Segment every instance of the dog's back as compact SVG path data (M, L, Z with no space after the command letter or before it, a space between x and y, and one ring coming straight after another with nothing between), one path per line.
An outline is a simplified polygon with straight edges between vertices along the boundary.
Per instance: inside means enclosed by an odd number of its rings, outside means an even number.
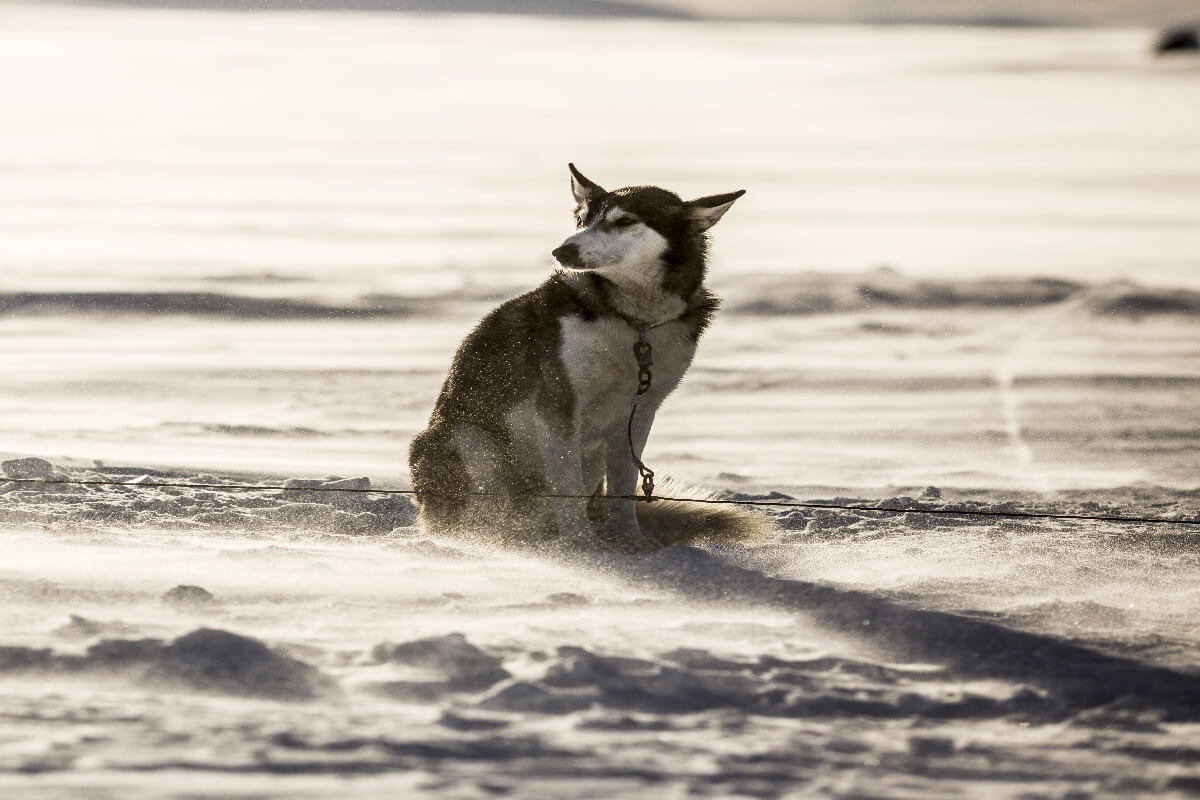
M422 510L422 520L429 529L444 532L468 530L500 532L504 541L541 540L553 535L542 507L548 489L541 466L524 445L535 416L565 425L571 416L573 403L565 367L560 358L562 319L589 314L563 282L553 277L539 287L501 305L483 319L459 346L426 430L415 436L410 448L410 477Z

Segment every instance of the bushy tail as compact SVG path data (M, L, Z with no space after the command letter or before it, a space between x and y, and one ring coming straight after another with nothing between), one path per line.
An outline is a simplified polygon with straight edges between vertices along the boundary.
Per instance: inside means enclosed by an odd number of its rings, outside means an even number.
M711 491L684 486L672 481L664 481L656 493L678 499L659 500L649 503L641 502L637 503L637 518L642 531L667 546L699 544L712 544L753 543L767 539L774 527L767 516L739 506L688 501L717 499Z

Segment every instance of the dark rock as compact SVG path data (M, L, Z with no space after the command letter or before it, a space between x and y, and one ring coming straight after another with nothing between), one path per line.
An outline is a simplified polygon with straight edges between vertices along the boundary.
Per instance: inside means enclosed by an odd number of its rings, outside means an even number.
M510 725L507 720L487 717L465 716L445 711L437 723L454 731L466 732L496 730Z
M0 465L0 469L8 478L17 479L42 479L49 478L54 472L53 464L43 459L35 457L5 460Z
M347 478L327 481L320 485L321 490L344 491L363 491L370 488L370 479L367 477L360 477L356 478Z
M1196 776L1177 775L1170 778L1164 788L1169 791L1177 791L1185 793L1200 793L1200 777Z
M479 701L478 708L491 711L551 714L565 714L583 710L592 705L598 698L597 692L553 692L529 682L518 681L506 684Z
M899 511L910 510L915 508L919 508L920 504L912 498L907 496L901 496L883 499L876 504L876 508L888 510Z
M283 485L284 489L293 490L315 489L321 486L325 481L317 479L309 479L291 478L284 481Z
M1180 26L1166 29L1160 34L1154 46L1154 52L1159 55L1171 53L1195 53L1200 51L1200 37L1194 29L1187 27Z
M365 685L363 688L375 695L406 703L430 703L437 702L454 693L454 688L446 681L388 681Z
M948 757L954 755L955 747L953 740L944 737L926 736L914 736L909 741L909 750L912 755L919 758L940 757Z
M105 639L88 648L86 657L78 661L72 661L70 656L60 657L66 668L89 669L126 669L132 667L143 667L160 659L165 651L166 647L161 639L146 638L144 639Z
M52 661L52 653L46 649L39 649L17 646L0 646L0 672L39 670L43 670L49 667Z
M193 608L211 605L214 601L214 596L202 587L190 585L178 585L165 593L161 599L163 603L180 608Z
M500 658L486 653L473 645L461 634L454 633L447 636L416 640L398 645L385 644L375 647L373 654L377 660L394 662L410 666L434 670L445 676L447 687L454 690L467 691L486 689L511 676L502 667Z
M1166 314L1179 314L1192 315L1200 313L1200 292L1184 290L1172 290L1132 288L1119 288L1098 294L1088 303L1095 314L1123 316L1135 319Z
M549 594L546 599L548 603L558 606L581 606L588 605L591 601L587 597L577 594L569 592L558 592Z
M329 682L312 666L274 650L255 640L225 631L213 629L199 629L177 639L165 648L162 656L148 674L148 679L183 684L196 689L281 699L306 699L314 696Z
M267 647L258 641L221 630L199 629L168 644L159 639L105 639L89 647L84 655L64 654L24 647L0 647L0 672L44 671L71 674L125 675L141 682L197 690L276 699L308 699L333 686L330 680L310 665Z

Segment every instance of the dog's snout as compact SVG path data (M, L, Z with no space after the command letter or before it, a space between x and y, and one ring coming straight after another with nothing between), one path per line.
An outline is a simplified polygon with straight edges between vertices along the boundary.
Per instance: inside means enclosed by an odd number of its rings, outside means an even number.
M560 264L564 266L577 268L582 266L579 249L577 245L569 243L560 246L552 251L552 255Z

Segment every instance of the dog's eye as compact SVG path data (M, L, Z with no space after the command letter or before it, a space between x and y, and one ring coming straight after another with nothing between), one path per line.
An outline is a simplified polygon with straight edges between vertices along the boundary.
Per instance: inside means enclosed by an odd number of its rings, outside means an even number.
M625 217L621 217L615 220L611 224L615 227L628 227L637 224L638 220L636 218L627 216Z

